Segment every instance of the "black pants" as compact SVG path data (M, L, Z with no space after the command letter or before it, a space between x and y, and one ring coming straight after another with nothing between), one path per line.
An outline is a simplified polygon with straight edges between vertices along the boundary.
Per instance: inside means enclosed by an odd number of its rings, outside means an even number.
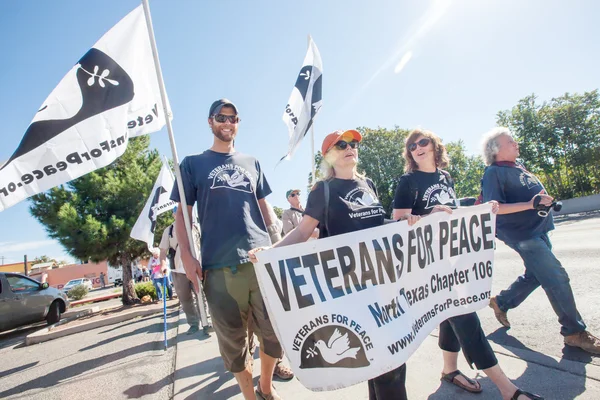
M407 394L405 385L406 379L406 365L404 364L399 367L375 378L368 380L369 400L387 400L391 399L396 400L407 400Z
M450 318L440 324L439 331L439 347L443 350L451 352L458 352L462 349L465 357L472 369L472 363L480 370L490 368L499 363L481 327L480 321L476 313L471 313Z

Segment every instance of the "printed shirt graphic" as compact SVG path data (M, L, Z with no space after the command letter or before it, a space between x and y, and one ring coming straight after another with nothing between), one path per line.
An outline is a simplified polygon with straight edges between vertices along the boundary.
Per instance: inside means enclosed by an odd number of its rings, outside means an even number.
M364 346L361 342L360 338L351 330L341 325L326 325L317 329L307 337L302 346L302 353L300 368L359 368L371 365L366 356Z
M329 181L329 188L330 194L328 215L329 219L328 224L329 231L327 237L377 226L382 225L384 220L385 212L379 201L375 187L372 181L359 179L344 180L335 178ZM313 191L309 192L305 214L319 220L321 228L325 226L325 195L323 182L319 182Z
M500 203L509 204L529 201L536 195L540 193L546 193L545 189L537 177L531 173L519 167L493 165L486 168L482 181L482 189L484 201L496 200ZM551 214L546 217L541 217L532 209L510 214L498 215L496 221L497 237L507 243L513 243L532 238L554 229L553 218Z
M186 157L181 164L182 179L188 205L196 204L201 231L201 250L202 266L207 269L238 265L249 261L247 253L252 248L270 245L270 241L258 203L259 199L265 198L271 191L258 162L255 158L241 153L225 154L207 150L201 154ZM180 202L180 195L176 182L171 195L172 200Z
M412 209L413 215L426 215L430 213L436 205L444 205L452 208L456 208L456 196L452 179L439 169L431 173L419 171L413 171L402 176L396 189L393 208L398 209Z

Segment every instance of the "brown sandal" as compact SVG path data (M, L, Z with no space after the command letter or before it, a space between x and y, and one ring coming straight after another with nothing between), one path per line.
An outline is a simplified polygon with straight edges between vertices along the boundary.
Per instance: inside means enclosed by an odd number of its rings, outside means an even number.
M455 371L447 374L442 374L441 380L448 382L468 392L477 394L482 392L482 388L480 383L464 375L459 369ZM459 375L463 377L466 381L472 385L477 387L475 389L465 385L459 381L455 379Z

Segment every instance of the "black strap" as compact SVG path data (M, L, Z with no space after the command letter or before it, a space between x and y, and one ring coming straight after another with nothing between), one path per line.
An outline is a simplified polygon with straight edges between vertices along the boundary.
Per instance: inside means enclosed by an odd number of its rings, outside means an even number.
M290 211L291 210L298 212L302 214L305 213L301 210L293 207L290 207Z
M328 215L329 201L330 195L329 182L326 180L323 181L324 187L325 207L325 227L328 237L330 233L328 226Z

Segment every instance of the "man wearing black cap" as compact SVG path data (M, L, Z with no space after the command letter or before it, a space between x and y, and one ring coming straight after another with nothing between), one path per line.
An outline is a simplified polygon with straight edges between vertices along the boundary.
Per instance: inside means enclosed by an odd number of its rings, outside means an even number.
M204 279L203 287L212 316L212 323L218 338L219 348L226 369L234 373L245 399L255 399L247 337L247 317L253 318L253 326L260 343L261 375L256 390L256 397L263 399L280 399L272 385L272 379L276 360L282 356L282 348L275 334L264 305L253 266L248 257L248 251L259 246L267 246L278 241L280 236L275 217L265 199L271 190L258 161L254 157L236 152L233 146L240 120L237 107L228 99L219 99L211 105L207 122L214 136L212 147L200 154L186 157L181 163L181 176L188 208L188 215L192 216L192 206L196 204L201 232L201 263L193 257L187 240L179 240L179 249L187 276L198 291L198 279ZM176 216L177 237L187 237L182 209L179 206ZM180 194L176 183L170 196L172 200L180 202Z

